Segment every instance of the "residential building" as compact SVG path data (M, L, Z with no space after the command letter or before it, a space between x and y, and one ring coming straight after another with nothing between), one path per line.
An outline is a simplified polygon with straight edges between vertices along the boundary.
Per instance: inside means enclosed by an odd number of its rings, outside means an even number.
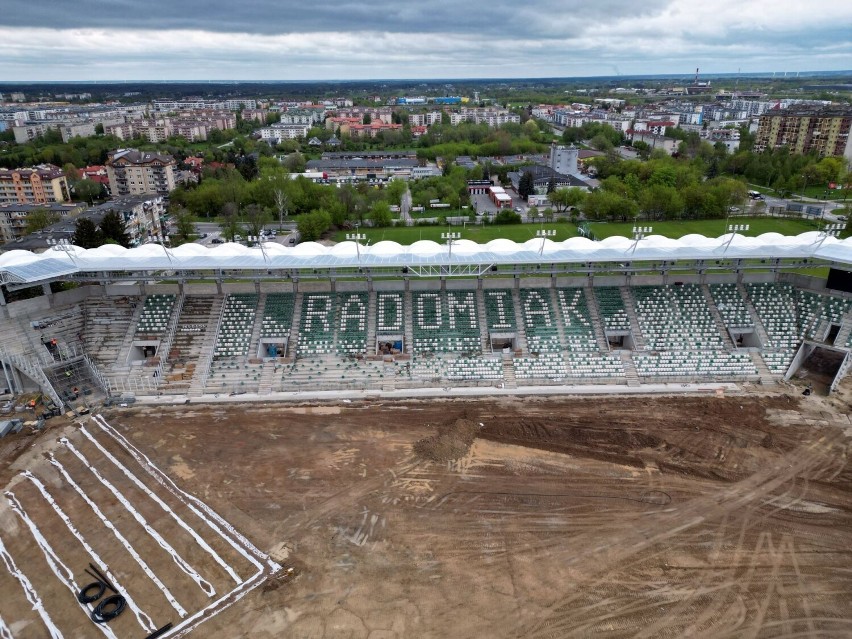
M166 206L162 195L149 194L116 198L87 210L86 214L92 216L93 221L100 221L106 213L113 211L119 213L124 221L126 231L130 238L131 246L136 246L153 241L160 241L167 232L164 227Z
M849 132L852 127L852 107L841 105L822 107L806 105L798 105L787 108L769 111L761 115L753 149L757 152L786 146L793 152L803 154L815 152L820 156L843 156L852 160L852 139Z
M110 191L114 196L137 195L155 193L165 195L175 188L175 160L171 155L146 152L141 152L135 149L120 149L109 154L107 162L107 169L110 185Z
M36 204L55 203L61 203L70 200L70 194L66 178L59 167L47 163L30 168L10 169L0 169L0 203Z
M303 124L276 124L263 128L259 130L262 139L278 143L286 139L294 139L306 137L311 127L307 122Z
M578 166L579 150L572 145L568 147L554 144L551 145L548 167L559 174L570 175L574 175L578 174Z
M477 124L484 123L491 127L497 127L507 123L520 123L520 116L505 109L489 108L463 108L456 112L450 113L450 124L456 125L462 122L473 122Z
M423 113L412 113L408 115L409 124L412 128L417 127L426 127L441 123L443 115L443 111L430 111Z
M25 204L7 203L0 205L0 243L16 242L20 238L26 236L26 232L29 214L36 209L46 209L57 214L63 221L84 208L85 204Z

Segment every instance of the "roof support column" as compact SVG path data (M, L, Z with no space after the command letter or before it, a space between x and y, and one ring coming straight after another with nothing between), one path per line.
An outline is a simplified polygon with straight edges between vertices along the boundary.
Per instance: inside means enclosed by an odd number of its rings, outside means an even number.
M43 294L49 298L51 297L52 293L51 286L50 288L50 283L44 283L43 282L42 287Z
M4 287L0 286L0 306L1 306L5 307L7 303L6 301Z

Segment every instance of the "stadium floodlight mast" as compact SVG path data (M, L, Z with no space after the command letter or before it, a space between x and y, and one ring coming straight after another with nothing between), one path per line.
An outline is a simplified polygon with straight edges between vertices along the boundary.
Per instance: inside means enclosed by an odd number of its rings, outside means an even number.
M536 231L536 237L541 238L540 255L543 255L543 251L545 246L545 242L547 238L556 237L556 230L550 229L541 229Z
M250 243L255 243L260 248L264 261L268 261L267 256L265 249L263 245L263 241L264 237L262 236L256 236L252 235L247 237L247 241Z
M452 246L454 241L460 239L461 235L459 232L446 232L441 234L441 238L447 241L449 253L450 258L452 254Z
M69 258L76 267L77 264L74 255L73 246L68 239L64 238L55 239L51 238L47 238L47 243L54 250L61 251L67 254Z
M346 239L355 242L356 246L357 259L360 263L360 242L366 240L366 234L356 232L356 233L346 233Z
M841 223L833 223L827 225L820 231L815 248L819 248L828 237L838 237L845 228L845 225Z
M726 252L735 237L736 237L737 233L746 232L750 229L750 224L727 224L727 230L730 235L728 240L725 245L724 252Z
M634 226L632 229L632 235L633 243L629 252L634 253L640 241L653 232L653 227L649 226Z

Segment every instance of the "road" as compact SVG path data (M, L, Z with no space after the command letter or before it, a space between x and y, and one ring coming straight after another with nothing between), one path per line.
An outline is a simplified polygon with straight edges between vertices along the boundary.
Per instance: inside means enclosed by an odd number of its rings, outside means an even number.
M405 226L413 226L413 220L410 215L410 211L412 204L412 197L409 189L407 189L401 198L400 205L400 216Z

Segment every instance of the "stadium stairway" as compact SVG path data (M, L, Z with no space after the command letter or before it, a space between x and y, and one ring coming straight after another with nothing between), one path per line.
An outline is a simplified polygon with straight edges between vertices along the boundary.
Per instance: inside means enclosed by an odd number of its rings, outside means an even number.
M136 333L136 328L144 308L144 298L139 297L136 301L136 306L133 312L131 319L112 365L112 368L118 370L129 370L126 363L128 358L130 349Z
M482 345L482 353L487 355L491 353L490 333L488 327L488 320L485 303L485 298L483 289L479 288L476 292L477 304L477 310L479 318L479 327Z
M519 290L513 287L512 292L513 304L515 313L516 335L516 350L520 351L522 355L529 355L527 338L526 337L525 323L522 312L522 307Z
M406 290L404 294L404 337L405 343L403 348L404 352L410 355L413 354L413 325L413 298L410 290Z
M518 387L517 381L514 369L514 360L510 357L505 357L503 360L503 375L505 388L514 389Z
M750 356L758 374L761 385L769 386L777 384L777 376L773 375L767 366L760 353L756 351L751 351Z
M835 339L834 344L836 347L848 348L852 347L852 312L845 315L842 319L840 329Z
M249 341L247 356L248 360L256 358L259 346L260 336L264 318L267 298L267 293L260 293L255 314L255 319Z
M86 351L97 365L112 367L119 361L122 351L123 342L127 334L134 325L133 320L139 307L134 298L124 297L109 298L105 297L88 298L83 306L84 323L83 338Z
M639 326L638 318L634 299L629 287L620 287L621 294L623 303L629 319L634 343L634 350L647 350L646 342Z
M377 334L377 292L374 290L368 293L367 327L366 332L366 344L367 354L371 355L376 352Z
M628 387L639 387L641 384L637 371L630 352L626 351L621 351L620 356L624 369Z
M567 340L564 328L565 320L561 310L561 305L555 288L551 286L549 289L551 306L553 310L557 333L560 344L561 350L566 350L568 347L568 340Z
M700 286L703 295L708 307L710 313L720 333L724 347L729 350L733 350L735 346L731 338L724 321L716 305L708 285L705 284Z
M288 352L285 354L289 357L296 358L297 350L299 339L299 331L304 294L299 292L295 294L292 320L288 340L287 348Z
M583 287L586 304L589 314L599 349L603 352L609 351L609 346L603 328L603 322L601 318L596 297L591 287Z
M744 301L746 307L752 319L759 340L764 349L770 344L770 340L765 328L760 320L760 317L753 305L743 284L738 282L737 288Z

